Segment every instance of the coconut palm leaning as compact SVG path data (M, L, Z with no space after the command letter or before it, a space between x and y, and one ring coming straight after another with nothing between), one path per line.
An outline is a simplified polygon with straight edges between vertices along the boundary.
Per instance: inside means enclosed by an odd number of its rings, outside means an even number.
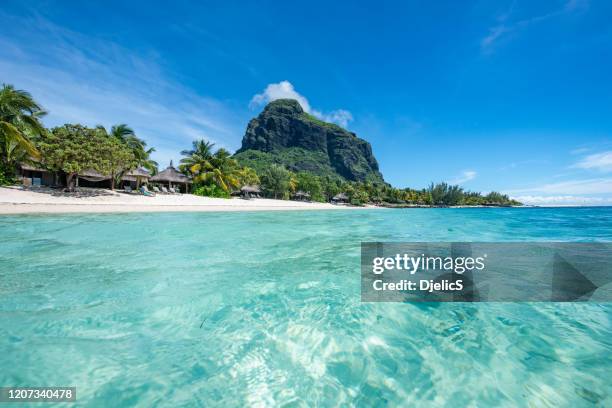
M0 172L14 171L17 160L30 159L40 160L40 154L31 139L42 134L45 130L39 119L47 113L34 100L29 93L16 89L10 85L3 84L0 92Z
M186 150L180 153L184 156L179 167L182 172L192 174L195 183L208 184L212 184L216 185L223 190L228 193L240 186L240 167L238 163L227 150L222 148L218 150L213 154L212 152L214 144L203 140L193 141L193 148L190 150Z
M193 179L197 182L200 181L205 183L207 182L211 182L215 184L226 192L229 193L240 186L240 167L237 161L231 157L231 153L221 147L210 159L210 165L201 169L196 166L195 170L197 170L199 174Z
M210 167L210 161L213 156L213 151L214 143L203 140L192 141L192 150L182 150L181 155L185 157L180 161L179 170L184 173L195 175L195 172L191 169L195 167L198 171L203 168Z
M158 163L151 159L150 156L155 150L155 148L151 148L147 149L147 143L142 139L138 138L133 130L125 124L120 124L112 127L108 136L114 137L124 143L133 153L137 163L139 166L143 167L153 174L157 172Z

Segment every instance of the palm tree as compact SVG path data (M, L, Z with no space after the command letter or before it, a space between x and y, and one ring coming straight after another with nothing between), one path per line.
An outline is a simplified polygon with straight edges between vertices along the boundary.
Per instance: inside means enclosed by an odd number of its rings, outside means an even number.
M261 181L265 189L272 194L275 199L285 197L290 191L292 186L291 173L284 167L273 163L271 166L267 168L262 177Z
M21 90L16 90L13 86L4 84L0 90L0 157L2 166L7 170L14 166L17 160L28 156L34 159L39 159L40 155L31 138L44 133L44 128L39 119L47 113L33 100L29 93Z
M103 126L98 126L99 129L105 132L108 137L116 139L126 146L132 153L134 157L134 161L135 165L145 168L153 175L157 174L158 163L150 158L150 156L155 150L155 148L151 148L147 149L147 144L144 140L137 137L133 129L125 124L121 124L112 126L109 133ZM129 169L123 169L115 176L118 182Z
M151 153L155 152L155 147L154 149L153 147L146 150L145 151L144 159L140 160L140 165L151 173L151 175L156 175L158 170L158 166L159 166L157 162L150 158Z
M185 173L190 173L195 176L203 168L210 167L210 161L213 156L213 151L214 143L209 142L202 139L193 142L191 150L182 150L181 155L186 156L180 161L179 170Z
M138 138L133 130L127 124L120 124L112 127L109 135L116 138L121 141L130 148L139 166L141 166L153 173L157 172L158 163L151 159L150 155L155 152L155 148L151 148L147 149L147 143L142 139Z
M226 192L230 193L234 189L240 186L240 167L237 161L231 157L231 154L226 150L221 148L207 160L202 163L196 163L191 167L191 171L195 174L194 181L204 183L213 183Z

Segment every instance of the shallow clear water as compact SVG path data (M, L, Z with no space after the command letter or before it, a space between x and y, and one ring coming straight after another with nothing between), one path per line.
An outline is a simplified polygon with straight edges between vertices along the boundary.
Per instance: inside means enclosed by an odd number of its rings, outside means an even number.
M377 304L360 302L359 245L360 241L612 241L612 208L575 209L422 209L310 212L230 213L179 213L0 217L0 386L76 386L79 406L281 406L386 406L461 406L472 402L473 406L612 406L612 304Z

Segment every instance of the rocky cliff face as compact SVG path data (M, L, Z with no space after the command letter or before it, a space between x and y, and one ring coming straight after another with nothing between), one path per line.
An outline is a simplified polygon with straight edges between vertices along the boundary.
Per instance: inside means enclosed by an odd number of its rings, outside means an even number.
M274 162L280 162L293 171L308 171L320 175L325 175L332 172L348 180L382 182L383 178L369 143L350 132L336 125L324 122L304 112L297 101L289 99L280 99L268 104L261 114L249 122L241 147L237 153L237 158L261 158L262 155L253 151L268 153L267 157Z

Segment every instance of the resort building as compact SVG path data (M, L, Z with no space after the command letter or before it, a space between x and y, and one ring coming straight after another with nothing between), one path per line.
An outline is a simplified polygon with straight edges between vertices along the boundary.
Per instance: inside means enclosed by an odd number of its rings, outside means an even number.
M261 190L259 186L251 185L246 185L241 188L239 193L242 197L247 199L254 198L259 198L261 193Z
M51 172L45 169L41 166L34 165L21 163L19 165L18 174L22 180L22 184L25 186L52 186L58 184L56 172Z
M149 179L150 182L156 184L165 185L167 184L169 189L175 187L180 188L182 192L189 192L189 187L192 183L191 179L185 175L179 172L173 165L172 160L169 166L164 170Z
M31 186L64 187L66 178L63 172L50 171L39 165L20 163L18 170L18 175L22 181L22 185L29 187ZM106 188L111 189L111 176L102 174L94 170L90 169L81 172L75 176L75 187ZM146 184L151 177L150 172L142 167L129 171L122 177L120 183L114 187L121 189L129 186L134 189L139 188L141 184Z
M297 201L310 201L311 196L309 193L299 190L301 191L297 191L293 196L293 199Z
M346 203L350 200L349 199L347 195L343 193L340 193L331 198L332 203L338 204L342 203Z
M151 177L150 171L141 167L136 169L132 170L125 174L122 178L122 185L123 189L127 185L134 189L138 189L142 184L147 184Z

